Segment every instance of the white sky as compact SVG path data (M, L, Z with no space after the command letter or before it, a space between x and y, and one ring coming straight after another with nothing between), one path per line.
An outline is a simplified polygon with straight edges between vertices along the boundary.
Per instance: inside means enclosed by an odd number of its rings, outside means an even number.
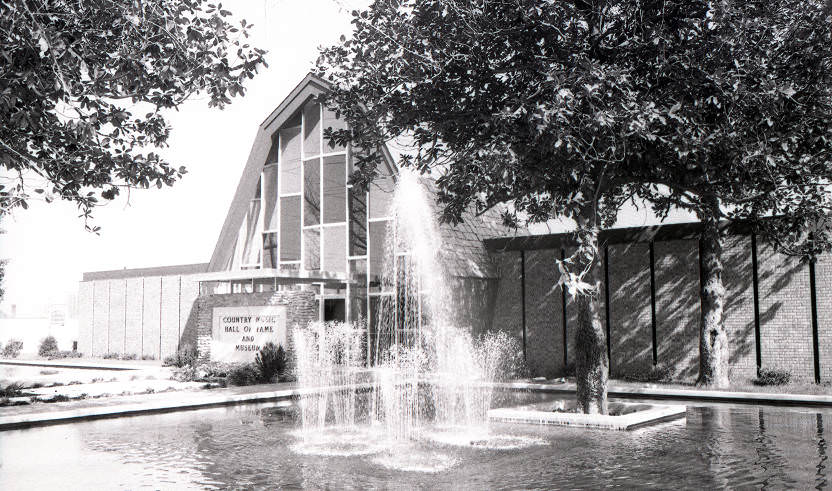
M0 225L7 233L0 236L0 257L9 259L5 282L6 293L0 309L8 313L15 304L19 316L36 315L46 312L48 304L72 301L83 272L208 262L227 212L259 124L285 97L313 66L320 46L334 44L340 35L350 33L350 10L365 6L370 0L224 0L223 6L254 25L250 44L270 51L266 58L270 66L247 84L247 96L235 99L225 110L209 109L205 99L190 101L167 119L173 128L168 148L161 151L175 166L185 165L189 173L171 188L132 191L128 204L126 195L96 210L94 224L102 228L99 236L86 231L75 206L67 202L44 203L32 201L29 210L18 209ZM630 212L621 225L643 225L647 220L642 214Z

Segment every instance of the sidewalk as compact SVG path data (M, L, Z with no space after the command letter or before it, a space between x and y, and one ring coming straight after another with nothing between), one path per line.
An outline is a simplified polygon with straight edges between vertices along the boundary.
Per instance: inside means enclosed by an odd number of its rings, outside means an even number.
M192 409L250 402L264 402L290 398L300 394L295 383L282 383L235 387L186 391L181 390L161 393L128 395L43 404L35 406L12 406L0 408L0 431L10 429L83 420Z
M790 394L759 392L744 392L709 390L686 389L655 387L627 387L610 383L608 387L608 397L683 400L710 402L810 406L827 406L832 407L832 396L811 394ZM496 383L497 387L508 389L523 390L530 390L553 393L574 394L577 386L572 382L556 382L546 381L540 383L524 382Z

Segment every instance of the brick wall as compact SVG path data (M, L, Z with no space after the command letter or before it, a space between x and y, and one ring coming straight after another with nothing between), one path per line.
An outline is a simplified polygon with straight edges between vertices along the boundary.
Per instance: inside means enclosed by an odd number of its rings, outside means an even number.
M759 247L758 256L760 291L760 319L762 366L789 370L793 379L814 380L814 373L808 266L794 258L783 256L774 252L768 245Z
M729 377L738 380L756 377L756 359L754 314L753 271L751 240L749 236L728 236L723 238L723 282L726 292L724 307L724 322L729 344ZM697 319L695 324L697 328L697 344L700 319ZM698 350L695 356L698 364Z
M611 376L617 376L645 370L652 366L652 339L650 289L649 245L645 243L609 245L610 282L611 354Z
M286 319L287 339L287 358L292 361L292 329L301 326L306 326L309 322L317 320L319 316L318 304L314 292L307 290L288 290L273 292L219 294L199 296L196 300L196 327L193 338L187 338L182 341L196 344L200 359L210 359L213 313L214 307L258 306L275 306L282 305L287 307Z
M758 267L761 352L762 366L788 370L796 380L812 381L814 370L808 265L774 252L758 239ZM694 239L654 241L654 258L657 352L659 365L670 367L675 380L693 382L698 374L698 342L700 318L698 241ZM611 375L618 376L648 370L653 366L649 243L609 244ZM563 370L562 306L559 288L553 286L557 280L555 258L560 256L560 248L525 250L527 360L535 376L559 376ZM746 381L756 376L756 357L753 273L751 237L747 235L727 235L723 243L723 280L726 291L724 315L729 342L729 374L733 380ZM503 328L522 336L521 306L520 251L491 252L500 266L501 278L498 284L493 329ZM832 380L832 255L826 253L816 262L816 281L820 370L821 380ZM567 346L569 363L574 359L574 329L577 319L575 302L567 294ZM599 309L606 323L604 286L602 282L599 300Z
M698 340L700 312L698 254L698 242L694 240L674 240L654 243L654 265L656 289L656 323L658 359L664 365L672 368L674 379L694 382L698 374Z
M562 303L560 286L556 286L558 278L555 260L556 256L553 250L525 251L525 263L527 363L533 373L548 377L553 377L563 372L562 351Z
M824 255L818 259L815 266L817 305L819 357L821 380L832 380L832 255Z
M491 328L506 331L522 343L521 295L520 264L520 253L516 252L492 253L492 258L496 263L499 271L500 279L496 287L495 301L492 318Z

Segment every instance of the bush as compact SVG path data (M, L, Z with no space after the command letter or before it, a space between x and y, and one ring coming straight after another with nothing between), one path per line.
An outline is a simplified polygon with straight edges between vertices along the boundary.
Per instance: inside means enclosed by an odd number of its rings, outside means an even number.
M21 395L24 387L22 383L18 382L13 382L4 388L0 388L0 397L16 397Z
M283 376L287 363L285 351L281 345L276 345L272 342L268 342L259 350L255 358L255 365L260 375L260 380L265 383L276 382Z
M42 340L38 350L38 355L42 357L49 357L54 353L59 352L57 342L55 337L50 335Z
M761 368L757 378L753 380L753 385L763 386L784 385L790 382L790 372L780 369Z
M22 341L15 339L9 339L6 344L3 348L2 352L2 356L6 358L17 358L22 350L23 345Z
M104 359L117 359L119 358L119 354L117 353L107 353L101 356Z
M626 381L647 383L664 382L670 382L672 379L672 370L669 366L657 365L646 368L642 368L637 370L626 372L621 374L620 378Z
M56 351L47 356L51 360L55 359L72 358L80 358L84 355L82 353L75 351Z
M122 360L135 360L138 358L137 354L133 353L123 353L125 354L121 354L119 358Z
M144 354L141 356L141 360L154 360L157 358L153 355Z
M163 366L171 366L179 368L195 365L198 359L197 351L195 347L188 345L186 345L174 354L164 358L163 362Z
M247 385L253 385L259 383L261 375L254 363L243 363L236 365L230 369L227 378L228 383L232 385L244 386Z

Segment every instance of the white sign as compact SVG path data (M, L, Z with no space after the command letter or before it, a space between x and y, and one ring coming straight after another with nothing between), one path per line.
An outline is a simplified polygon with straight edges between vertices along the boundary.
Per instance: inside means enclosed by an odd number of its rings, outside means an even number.
M211 359L225 362L238 361L248 362L254 360L256 354L264 344L271 341L286 348L286 306L245 306L243 307L214 307L213 313L211 352Z

